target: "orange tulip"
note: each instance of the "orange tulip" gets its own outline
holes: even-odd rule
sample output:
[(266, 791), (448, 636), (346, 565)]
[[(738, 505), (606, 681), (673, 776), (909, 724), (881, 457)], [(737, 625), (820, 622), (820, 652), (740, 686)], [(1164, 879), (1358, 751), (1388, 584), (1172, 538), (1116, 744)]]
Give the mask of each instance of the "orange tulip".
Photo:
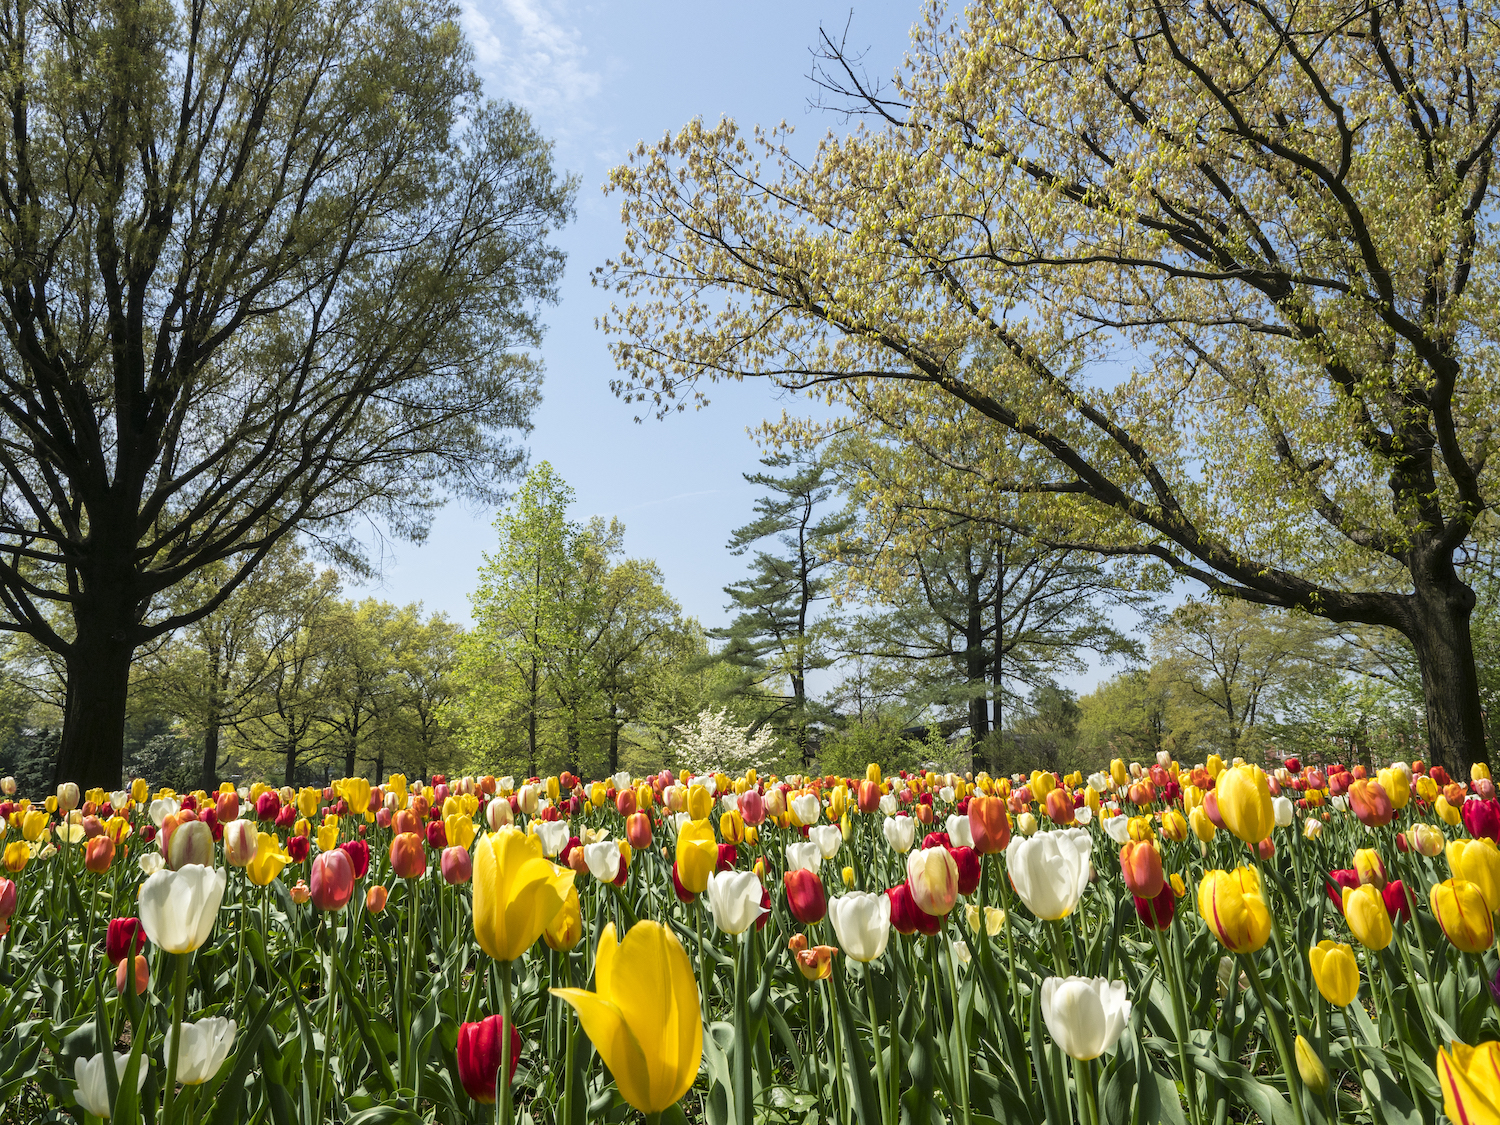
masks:
[(98, 874), (108, 871), (114, 858), (115, 846), (114, 840), (107, 836), (98, 836), (89, 840), (86, 846), (85, 857), (85, 866), (88, 871)]
[(415, 832), (402, 832), (394, 836), (390, 848), (390, 860), (393, 871), (401, 878), (419, 878), (426, 872), (425, 840)]

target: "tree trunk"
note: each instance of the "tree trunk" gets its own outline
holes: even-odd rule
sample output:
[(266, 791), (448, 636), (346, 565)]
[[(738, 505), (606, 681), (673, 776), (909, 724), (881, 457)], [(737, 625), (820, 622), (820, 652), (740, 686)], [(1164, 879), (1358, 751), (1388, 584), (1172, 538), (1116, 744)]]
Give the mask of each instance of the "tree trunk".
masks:
[(1488, 762), (1484, 723), (1469, 621), (1476, 601), (1473, 591), (1452, 572), (1451, 562), (1444, 568), (1448, 573), (1425, 579), (1417, 566), (1412, 567), (1415, 584), (1405, 632), (1414, 647), (1422, 678), (1429, 757), (1432, 763), (1443, 766), (1456, 780), (1467, 780), (1473, 762)]
[(121, 788), (123, 769), (123, 741), (133, 647), (129, 642), (126, 629), (82, 619), (77, 622), (77, 635), (65, 656), (66, 678), (65, 711), (56, 780), (77, 782), (81, 789), (98, 787), (110, 790)]
[(618, 705), (611, 701), (610, 710), (610, 740), (608, 754), (609, 773), (612, 775), (619, 771), (619, 738), (620, 724), (618, 720)]
[(220, 647), (216, 644), (210, 644), (207, 651), (208, 659), (208, 690), (202, 758), (200, 772), (200, 788), (208, 792), (213, 792), (216, 786), (216, 778), (220, 745)]

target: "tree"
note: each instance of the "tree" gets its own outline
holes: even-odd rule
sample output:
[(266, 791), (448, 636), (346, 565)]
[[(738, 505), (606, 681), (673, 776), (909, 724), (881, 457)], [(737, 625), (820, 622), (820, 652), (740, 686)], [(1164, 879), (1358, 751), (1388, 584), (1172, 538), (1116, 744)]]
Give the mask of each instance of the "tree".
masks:
[(1494, 497), (1489, 442), (1496, 420), (1494, 153), (1500, 130), (1500, 48), (1487, 12), (1460, 6), (1252, 3), (1185, 5), (979, 0), (953, 21), (933, 3), (893, 87), (872, 84), (830, 39), (820, 80), (835, 102), (870, 122), (799, 162), (783, 130), (743, 138), (733, 122), (691, 124), (612, 173), (627, 227), (626, 251), (601, 273), (623, 302), (610, 317), (623, 396), (670, 411), (712, 379), (762, 376), (924, 435), (957, 411), (1019, 438), (1027, 453), (990, 467), (1005, 491), (1049, 501), (1055, 544), (1156, 560), (1218, 595), (1401, 632), (1417, 653), (1432, 758), (1457, 773), (1486, 754), (1470, 620), (1476, 597), (1455, 566)]
[(1330, 632), (1325, 623), (1304, 615), (1280, 614), (1238, 601), (1188, 602), (1174, 610), (1157, 628), (1152, 639), (1161, 674), (1213, 709), (1223, 754), (1245, 756), (1265, 718), (1273, 717), (1284, 694), (1328, 665)]
[[(0, 629), (26, 632), (64, 658), (68, 689), (59, 774), (87, 785), (118, 785), (130, 667), (135, 650), (218, 609), (278, 542), (302, 533), (346, 566), (363, 564), (353, 525), (373, 517), (397, 534), (419, 539), (445, 494), (494, 499), (523, 456), (512, 440), (537, 400), (537, 302), (553, 298), (562, 258), (546, 238), (568, 216), (573, 185), (552, 173), (549, 147), (517, 107), (484, 102), (470, 51), (446, 2), (365, 0), (323, 5), (85, 4), (62, 9), (23, 1), (0, 24), (0, 99), (10, 125), (0, 176)], [(194, 574), (222, 562), (223, 577), (191, 604), (170, 605), (169, 593)]]
[(827, 573), (835, 558), (835, 542), (850, 522), (843, 512), (823, 512), (837, 488), (830, 466), (813, 455), (777, 453), (761, 459), (766, 468), (792, 472), (743, 474), (747, 482), (769, 490), (755, 502), (756, 519), (734, 531), (728, 545), (731, 552), (741, 556), (763, 540), (772, 539), (779, 551), (755, 550), (749, 576), (724, 588), (737, 615), (726, 628), (710, 630), (709, 636), (726, 642), (717, 657), (741, 673), (731, 693), (770, 705), (751, 727), (752, 734), (765, 722), (774, 722), (794, 738), (804, 768), (813, 760), (806, 727), (814, 712), (807, 690), (808, 673), (831, 666), (834, 659), (823, 643), (832, 626), (831, 618), (817, 615), (817, 605), (831, 598)]
[(1078, 700), (1080, 711), (1078, 727), (1080, 753), (1088, 756), (1150, 761), (1158, 751), (1175, 749), (1171, 686), (1164, 675), (1153, 667), (1128, 669), (1108, 679)]

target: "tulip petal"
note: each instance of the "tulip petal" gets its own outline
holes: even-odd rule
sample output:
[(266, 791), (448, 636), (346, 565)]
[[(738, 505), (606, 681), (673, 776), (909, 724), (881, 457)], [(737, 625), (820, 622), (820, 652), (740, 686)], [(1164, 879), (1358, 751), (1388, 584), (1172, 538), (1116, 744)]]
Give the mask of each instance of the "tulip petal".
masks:
[(622, 1097), (637, 1110), (648, 1114), (660, 1112), (675, 1102), (675, 1098), (660, 1105), (653, 1101), (652, 1081), (645, 1054), (639, 1041), (631, 1031), (619, 1007), (596, 993), (580, 989), (551, 989), (552, 994), (571, 1004), (577, 1014), (581, 1025), (613, 1076)]

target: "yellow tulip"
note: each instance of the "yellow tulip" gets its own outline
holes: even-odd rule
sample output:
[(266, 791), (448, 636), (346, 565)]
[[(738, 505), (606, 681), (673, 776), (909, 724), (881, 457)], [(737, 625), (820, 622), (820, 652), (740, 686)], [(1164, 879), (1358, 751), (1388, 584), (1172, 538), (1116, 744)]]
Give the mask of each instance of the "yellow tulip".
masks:
[(1443, 1093), (1444, 1111), (1448, 1118), (1459, 1125), (1497, 1125), (1500, 1121), (1500, 1042), (1486, 1042), (1475, 1048), (1455, 1041), (1450, 1049), (1439, 1048), (1435, 1066)]
[(476, 844), (472, 878), (473, 892), (472, 920), (479, 947), (497, 961), (512, 962), (530, 947), (562, 910), (575, 876), (573, 871), (557, 867), (544, 858), (541, 842), (534, 836), (510, 827), (482, 836)]
[(1210, 776), (1218, 779), (1224, 771), (1225, 767), (1221, 758), (1216, 754), (1211, 754), (1208, 758), (1205, 767)]
[(1266, 775), (1258, 766), (1238, 766), (1221, 773), (1217, 787), (1219, 813), (1227, 829), (1244, 842), (1253, 846), (1270, 836), (1275, 824), (1273, 805)]
[(1337, 1007), (1346, 1007), (1356, 999), (1360, 985), (1360, 974), (1352, 947), (1345, 943), (1324, 940), (1309, 949), (1309, 961), (1313, 977), (1319, 991), (1326, 1000)]
[(880, 766), (875, 763), (869, 763), (866, 768), (866, 780), (877, 785), (881, 784), (882, 780), (882, 771)]
[(258, 833), (256, 852), (245, 868), (247, 876), (254, 885), (265, 886), (275, 880), (290, 859), (281, 846), (278, 837), (272, 833)]
[(595, 990), (551, 989), (552, 993), (570, 1004), (610, 1072), (624, 1100), (643, 1114), (658, 1114), (676, 1104), (691, 1086), (700, 1067), (703, 1035), (697, 984), (689, 959), (675, 936), (658, 922), (644, 921), (636, 923), (619, 942), (612, 922), (600, 936), (595, 965)]
[(560, 777), (553, 775), (546, 779), (546, 791), (548, 799), (555, 804), (560, 800), (561, 794), (561, 790)]
[(1217, 830), (1215, 826), (1201, 806), (1193, 808), (1188, 818), (1190, 826), (1195, 836), (1203, 843), (1211, 842)]
[(1356, 849), (1353, 859), (1353, 868), (1360, 884), (1368, 884), (1383, 889), (1387, 881), (1387, 876), (1385, 866), (1377, 850), (1372, 848)]
[(1494, 943), (1494, 918), (1482, 891), (1475, 883), (1457, 878), (1433, 885), (1429, 897), (1430, 905), (1450, 943), (1463, 953), (1482, 953)]
[[(1166, 838), (1175, 842), (1182, 842), (1187, 838), (1188, 826), (1183, 814), (1173, 809), (1168, 809), (1162, 813), (1162, 835)], [(1088, 793), (1094, 793), (1091, 788)]]
[(1110, 778), (1116, 788), (1122, 788), (1129, 784), (1129, 775), (1125, 763), (1120, 759), (1113, 759), (1110, 764)]
[(318, 829), (316, 840), (320, 851), (329, 851), (337, 847), (339, 831), (337, 824), (325, 825)]
[(26, 841), (33, 842), (41, 838), (45, 832), (50, 818), (47, 812), (39, 809), (29, 809), (22, 815), (20, 825), (23, 837)]
[(1491, 778), (1491, 774), (1488, 765), (1482, 762), (1477, 762), (1471, 765), (1471, 781), (1487, 780)]
[(1416, 781), (1416, 790), (1419, 797), (1430, 804), (1435, 800), (1439, 792), (1436, 783), (1430, 776), (1423, 775)]
[(21, 871), (26, 865), (30, 858), (30, 845), (23, 841), (15, 841), (5, 846), (3, 857), (3, 864), (7, 871), (14, 873)]
[(1379, 951), (1387, 947), (1393, 938), (1393, 929), (1389, 913), (1379, 890), (1373, 884), (1365, 884), (1355, 888), (1343, 888), (1343, 905), (1345, 918), (1350, 930), (1363, 945), (1372, 950)]
[(589, 791), (589, 803), (596, 808), (602, 807), (606, 799), (606, 787), (603, 782), (596, 781), (591, 784)]
[(447, 844), (451, 846), (458, 846), (468, 849), (472, 844), (475, 837), (475, 826), (473, 821), (467, 816), (460, 813), (455, 813), (444, 818), (444, 826)]
[(1500, 852), (1490, 840), (1454, 840), (1446, 846), (1446, 856), (1454, 880), (1462, 880), (1476, 885), (1483, 897), (1488, 910), (1492, 912), (1500, 910)]
[(549, 947), (560, 952), (568, 952), (576, 946), (582, 935), (581, 905), (576, 885), (572, 885), (569, 889), (562, 908), (554, 920), (543, 930), (543, 937)]
[(1241, 867), (1231, 872), (1216, 870), (1207, 872), (1200, 883), (1198, 898), (1199, 912), (1221, 943), (1232, 952), (1241, 953), (1253, 952), (1263, 947), (1270, 936), (1271, 921), (1261, 891), (1258, 873), (1250, 867)]
[(1304, 1085), (1316, 1095), (1321, 1096), (1327, 1091), (1329, 1084), (1329, 1072), (1309, 1040), (1300, 1034), (1295, 1038), (1294, 1056), (1299, 1075)]
[(1239, 867), (1232, 871), (1209, 871), (1199, 884), (1199, 912), (1214, 934), (1233, 953), (1254, 953), (1271, 938), (1271, 915), (1266, 908), (1266, 901), (1260, 893), (1260, 874), (1252, 867)]
[(705, 819), (691, 821), (683, 825), (677, 836), (676, 856), (677, 876), (684, 889), (694, 894), (702, 894), (706, 889), (709, 877), (716, 870), (718, 859), (718, 849), (711, 825)]
[(150, 794), (149, 785), (144, 779), (137, 778), (132, 781), (130, 793), (132, 801), (136, 803), (142, 803), (146, 801)]
[(686, 807), (691, 819), (695, 821), (706, 819), (712, 811), (714, 803), (713, 798), (704, 785), (694, 784), (688, 791)]
[(360, 816), (364, 815), (369, 809), (371, 797), (371, 786), (367, 778), (360, 777), (346, 779), (341, 783), (340, 794), (353, 814)]
[(737, 810), (723, 813), (720, 819), (719, 831), (725, 843), (738, 844), (745, 840), (745, 825), (741, 815)]
[(1406, 806), (1410, 798), (1410, 779), (1404, 770), (1388, 768), (1378, 770), (1377, 779), (1386, 792), (1394, 809), (1398, 811)]
[(322, 802), (322, 790), (311, 787), (302, 787), (296, 795), (296, 805), (303, 818), (310, 819), (316, 815)]
[(1445, 796), (1439, 795), (1434, 802), (1434, 809), (1442, 820), (1451, 826), (1457, 826), (1461, 821), (1461, 815), (1460, 810), (1449, 803)]

